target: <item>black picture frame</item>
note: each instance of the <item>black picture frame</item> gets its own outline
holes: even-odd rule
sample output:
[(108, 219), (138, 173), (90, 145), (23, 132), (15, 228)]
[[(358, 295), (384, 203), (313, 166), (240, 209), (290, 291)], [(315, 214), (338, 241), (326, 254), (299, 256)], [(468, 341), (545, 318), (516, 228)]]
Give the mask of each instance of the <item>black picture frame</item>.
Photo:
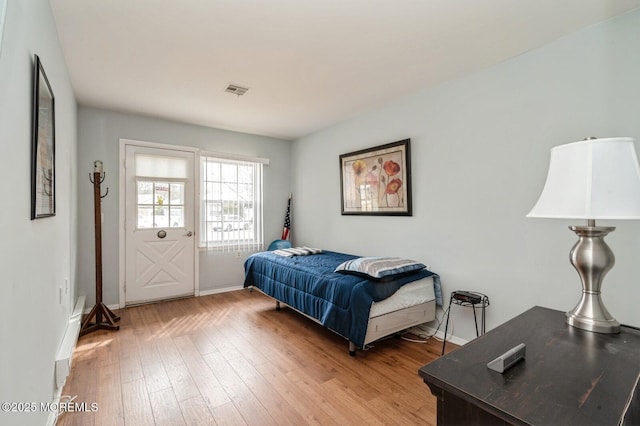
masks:
[(341, 209), (341, 215), (374, 215), (397, 216), (412, 216), (412, 201), (410, 139), (405, 139), (399, 141), (340, 155)]
[(0, 0), (0, 56), (2, 51), (3, 37), (3, 31), (5, 22), (7, 5), (7, 0)]
[(54, 216), (56, 211), (55, 168), (55, 98), (42, 64), (38, 56), (34, 55), (33, 89), (32, 132), (31, 196), (31, 220)]

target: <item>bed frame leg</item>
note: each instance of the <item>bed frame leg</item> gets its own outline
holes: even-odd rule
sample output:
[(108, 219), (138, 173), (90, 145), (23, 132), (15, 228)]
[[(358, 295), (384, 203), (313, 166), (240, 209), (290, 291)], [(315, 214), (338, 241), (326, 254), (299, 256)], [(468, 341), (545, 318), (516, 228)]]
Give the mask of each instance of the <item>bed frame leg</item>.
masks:
[(349, 355), (352, 356), (356, 356), (356, 347), (354, 343), (350, 341), (349, 342)]
[(276, 301), (276, 310), (279, 311), (281, 310), (281, 306), (279, 301)]

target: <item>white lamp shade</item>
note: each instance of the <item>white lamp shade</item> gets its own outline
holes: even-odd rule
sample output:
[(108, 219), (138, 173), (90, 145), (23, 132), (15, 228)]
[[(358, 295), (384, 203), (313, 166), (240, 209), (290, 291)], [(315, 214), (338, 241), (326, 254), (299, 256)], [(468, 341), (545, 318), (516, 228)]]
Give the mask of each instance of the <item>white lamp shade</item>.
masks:
[(547, 179), (539, 199), (526, 217), (580, 219), (640, 219), (640, 169), (634, 145), (634, 138), (619, 138), (593, 139), (552, 147)]

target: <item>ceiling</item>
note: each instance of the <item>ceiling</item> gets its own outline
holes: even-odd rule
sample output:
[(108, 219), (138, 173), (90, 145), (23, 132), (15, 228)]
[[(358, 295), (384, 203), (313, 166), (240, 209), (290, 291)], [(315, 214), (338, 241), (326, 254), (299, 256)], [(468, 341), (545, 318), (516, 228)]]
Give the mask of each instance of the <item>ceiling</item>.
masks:
[[(584, 27), (639, 7), (639, 0), (50, 0), (74, 91), (79, 104), (285, 139), (296, 139), (419, 90), (442, 83), (508, 59)], [(245, 95), (239, 96), (223, 91), (231, 83), (250, 88)]]

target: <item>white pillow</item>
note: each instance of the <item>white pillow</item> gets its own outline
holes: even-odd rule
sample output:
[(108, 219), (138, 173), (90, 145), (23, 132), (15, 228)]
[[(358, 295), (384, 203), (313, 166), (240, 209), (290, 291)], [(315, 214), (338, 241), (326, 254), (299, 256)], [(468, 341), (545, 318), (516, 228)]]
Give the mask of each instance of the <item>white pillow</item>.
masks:
[(290, 257), (293, 256), (301, 256), (313, 254), (317, 254), (322, 253), (321, 249), (305, 247), (297, 247), (293, 248), (288, 248), (280, 249), (273, 251), (273, 253), (282, 256)]
[(413, 273), (426, 268), (426, 265), (412, 260), (395, 257), (361, 257), (352, 260), (346, 261), (339, 265), (335, 270), (335, 272), (365, 275), (376, 279), (389, 278), (399, 275), (403, 275)]

